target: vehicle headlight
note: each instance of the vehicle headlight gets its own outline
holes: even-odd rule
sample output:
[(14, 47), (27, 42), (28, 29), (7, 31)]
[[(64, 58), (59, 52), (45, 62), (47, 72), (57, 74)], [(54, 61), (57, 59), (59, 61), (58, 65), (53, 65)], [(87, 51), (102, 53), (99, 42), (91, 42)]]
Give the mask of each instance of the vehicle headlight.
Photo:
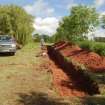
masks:
[(10, 45), (13, 47), (16, 47), (16, 45), (14, 44)]

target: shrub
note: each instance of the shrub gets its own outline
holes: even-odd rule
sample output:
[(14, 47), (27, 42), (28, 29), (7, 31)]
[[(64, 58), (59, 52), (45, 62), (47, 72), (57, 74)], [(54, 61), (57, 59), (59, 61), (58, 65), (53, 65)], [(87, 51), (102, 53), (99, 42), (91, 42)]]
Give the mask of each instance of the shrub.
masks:
[(93, 46), (92, 51), (97, 53), (102, 56), (105, 56), (105, 44), (97, 43)]
[(105, 43), (104, 42), (100, 42), (90, 41), (83, 41), (81, 42), (77, 42), (77, 43), (82, 49), (86, 49), (87, 50), (92, 51), (102, 56), (105, 56)]
[(33, 25), (34, 20), (33, 16), (30, 15), (21, 7), (13, 5), (0, 5), (0, 34), (6, 35), (10, 35), (14, 36), (17, 42), (18, 43), (22, 45), (24, 45), (31, 41), (32, 41), (32, 34), (34, 30)]
[(78, 42), (76, 43), (80, 45), (79, 46), (83, 49), (90, 50), (91, 51), (93, 44), (92, 42), (86, 41), (81, 41), (83, 42)]

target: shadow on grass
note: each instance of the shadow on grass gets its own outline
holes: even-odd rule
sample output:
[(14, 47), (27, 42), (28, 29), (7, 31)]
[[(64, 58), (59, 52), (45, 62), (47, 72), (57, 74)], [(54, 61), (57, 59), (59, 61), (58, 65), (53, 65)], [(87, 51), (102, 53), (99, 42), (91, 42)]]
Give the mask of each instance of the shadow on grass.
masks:
[(105, 97), (99, 96), (95, 96), (91, 97), (86, 97), (82, 99), (82, 101), (83, 105), (105, 105)]
[(64, 100), (58, 99), (54, 99), (50, 97), (45, 93), (43, 93), (31, 92), (30, 94), (26, 94), (20, 93), (18, 94), (20, 99), (18, 101), (24, 105), (71, 105), (69, 103), (62, 101)]
[(8, 57), (13, 55), (9, 53), (4, 52), (6, 53), (0, 53), (0, 57)]

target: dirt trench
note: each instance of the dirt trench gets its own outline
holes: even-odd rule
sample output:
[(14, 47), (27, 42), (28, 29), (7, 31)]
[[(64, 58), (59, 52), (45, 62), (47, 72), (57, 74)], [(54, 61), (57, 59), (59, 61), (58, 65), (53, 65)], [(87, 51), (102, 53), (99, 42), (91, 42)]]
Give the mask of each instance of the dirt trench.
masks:
[[(56, 77), (58, 78), (55, 81), (55, 85), (56, 83), (56, 86), (61, 87), (58, 85), (61, 85), (62, 89), (60, 89), (60, 90), (62, 94), (60, 95), (66, 95), (67, 93), (67, 96), (72, 96), (70, 95), (78, 96), (91, 95), (99, 94), (100, 92), (99, 93), (99, 88), (97, 84), (94, 80), (91, 79), (89, 75), (85, 73), (73, 64), (70, 60), (66, 59), (66, 57), (69, 57), (67, 53), (65, 54), (63, 51), (69, 52), (69, 49), (64, 49), (68, 47), (71, 48), (74, 46), (74, 45), (70, 43), (62, 41), (62, 42), (57, 43), (51, 46), (49, 46), (47, 47), (48, 51), (48, 54), (52, 61), (54, 61), (55, 65), (61, 70), (56, 71), (58, 72), (57, 74), (59, 74), (58, 77), (56, 76), (55, 75), (55, 79)], [(74, 48), (79, 50), (80, 48), (78, 46), (74, 47)], [(53, 74), (56, 75), (56, 74), (57, 73), (53, 70)], [(62, 81), (63, 76), (65, 77), (65, 80)], [(68, 89), (64, 89), (65, 86)], [(59, 81), (61, 82), (58, 82), (60, 83), (56, 82), (56, 81)], [(66, 92), (64, 91), (68, 91), (69, 92)], [(61, 79), (61, 81), (60, 80), (57, 80), (60, 79)], [(69, 90), (70, 88), (70, 93)], [(61, 72), (62, 70), (62, 74)], [(72, 91), (73, 89), (73, 93)], [(74, 93), (76, 94), (73, 94)]]
[(99, 73), (105, 72), (105, 57), (103, 56), (101, 56), (96, 53), (86, 50), (80, 48), (79, 46), (71, 44), (72, 43), (66, 43), (68, 42), (64, 43), (63, 43), (59, 46), (55, 45), (58, 46), (54, 49), (59, 50), (60, 53), (65, 57), (67, 57), (74, 60), (75, 61), (76, 61), (81, 64), (85, 65), (88, 69), (89, 70), (92, 72)]

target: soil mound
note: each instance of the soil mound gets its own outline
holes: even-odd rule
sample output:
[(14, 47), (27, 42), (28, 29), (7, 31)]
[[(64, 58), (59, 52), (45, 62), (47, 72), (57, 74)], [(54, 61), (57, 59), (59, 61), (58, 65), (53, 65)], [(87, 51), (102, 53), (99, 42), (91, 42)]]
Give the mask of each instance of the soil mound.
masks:
[(71, 43), (65, 42), (64, 41), (62, 42), (56, 43), (55, 46), (53, 46), (55, 50), (61, 51), (60, 52), (62, 55), (71, 59), (71, 58), (75, 61), (76, 61), (81, 64), (84, 64), (87, 68), (93, 72), (105, 72), (105, 57), (103, 57), (97, 54), (96, 53), (81, 49), (80, 47)]
[[(97, 62), (100, 61), (102, 64), (102, 57), (99, 56), (99, 55), (92, 52), (87, 51), (83, 50), (76, 45), (75, 45), (71, 43), (65, 42), (64, 41), (62, 42), (57, 43), (52, 46), (48, 46), (47, 49), (48, 47), (48, 54), (50, 57), (55, 63), (55, 64), (59, 66), (64, 73), (69, 79), (70, 80), (72, 81), (72, 86), (76, 89), (82, 92), (86, 92), (85, 93), (90, 95), (99, 94), (99, 91), (97, 83), (92, 80), (88, 74), (81, 70), (78, 69), (80, 68), (76, 68), (74, 64), (70, 61), (70, 59), (73, 59), (75, 61), (85, 65), (86, 66), (90, 68), (93, 67), (93, 64), (98, 65), (103, 65)], [(63, 85), (69, 86), (71, 84), (68, 82), (63, 82), (62, 86)], [(61, 78), (63, 77), (61, 74)], [(60, 79), (59, 76), (58, 79)], [(55, 83), (56, 85), (56, 80)], [(67, 79), (66, 81), (68, 81)], [(69, 61), (68, 59), (69, 58)]]

